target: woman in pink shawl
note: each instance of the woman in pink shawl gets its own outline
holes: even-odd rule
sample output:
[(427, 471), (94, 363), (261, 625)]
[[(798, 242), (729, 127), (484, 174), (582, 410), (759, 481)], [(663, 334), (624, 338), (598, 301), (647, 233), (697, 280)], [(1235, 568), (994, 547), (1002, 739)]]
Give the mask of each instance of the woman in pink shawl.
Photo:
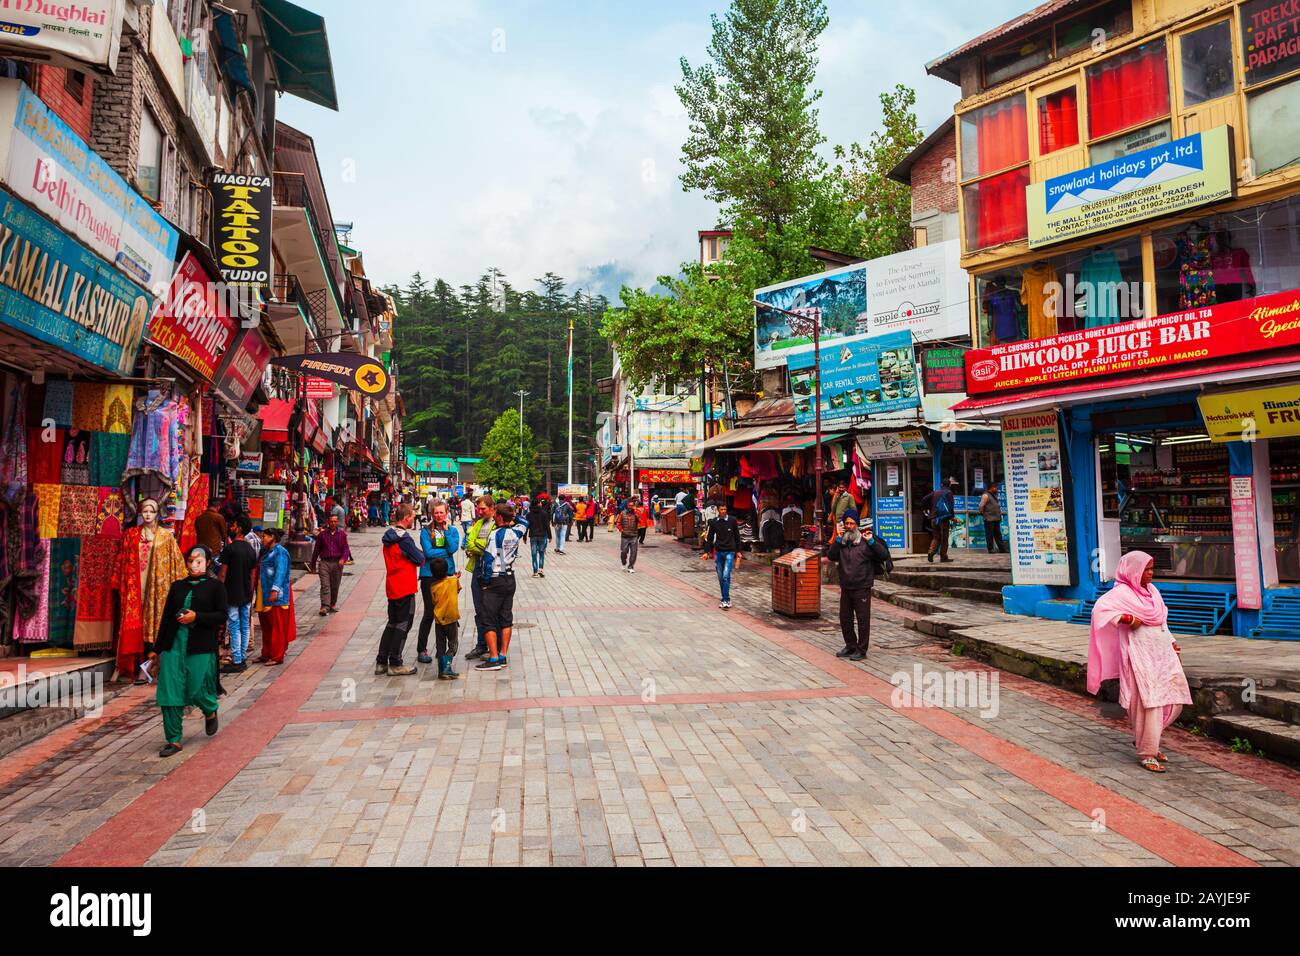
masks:
[(1096, 602), (1092, 615), (1087, 678), (1088, 692), (1096, 694), (1102, 681), (1118, 677), (1120, 684), (1120, 703), (1128, 712), (1141, 765), (1151, 772), (1165, 772), (1166, 756), (1159, 750), (1162, 731), (1177, 718), (1183, 706), (1191, 703), (1190, 691), (1179, 659), (1180, 650), (1167, 628), (1167, 609), (1157, 588), (1153, 585), (1154, 561), (1148, 554), (1136, 551), (1124, 555), (1118, 563), (1115, 587)]

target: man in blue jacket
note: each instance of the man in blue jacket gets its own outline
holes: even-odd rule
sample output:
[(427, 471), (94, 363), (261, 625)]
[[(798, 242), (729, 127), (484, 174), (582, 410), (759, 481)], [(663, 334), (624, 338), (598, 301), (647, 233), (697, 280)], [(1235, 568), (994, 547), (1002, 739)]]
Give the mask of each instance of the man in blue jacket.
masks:
[(420, 532), (420, 541), (425, 560), (419, 571), (419, 578), (423, 607), (423, 613), (418, 634), (417, 657), (418, 662), (424, 664), (432, 663), (432, 657), (427, 654), (429, 635), (435, 623), (434, 616), (432, 565), (435, 558), (443, 558), (447, 563), (448, 574), (459, 576), (455, 564), (455, 555), (460, 546), (460, 532), (450, 520), (447, 502), (440, 500), (434, 503), (432, 513), (432, 526), (423, 527)]

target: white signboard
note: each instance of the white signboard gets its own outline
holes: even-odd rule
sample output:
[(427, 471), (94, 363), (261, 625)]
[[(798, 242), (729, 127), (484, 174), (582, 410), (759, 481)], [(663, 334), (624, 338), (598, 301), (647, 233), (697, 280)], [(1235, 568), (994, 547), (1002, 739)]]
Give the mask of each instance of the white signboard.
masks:
[(557, 496), (575, 498), (586, 498), (589, 494), (589, 486), (586, 484), (562, 484), (557, 487)]
[(58, 0), (54, 3), (35, 0), (0, 0), (0, 53), (17, 57), (51, 61), (75, 67), (87, 66), (109, 72), (116, 71), (126, 0)]
[(1067, 585), (1071, 583), (1068, 528), (1065, 509), (1060, 431), (1055, 410), (1007, 417), (1001, 422), (1011, 540), (1013, 582), (1018, 585)]
[(950, 240), (870, 261), (867, 265), (867, 299), (871, 335), (910, 330), (916, 342), (953, 339), (969, 334), (967, 274), (960, 268), (959, 241)]

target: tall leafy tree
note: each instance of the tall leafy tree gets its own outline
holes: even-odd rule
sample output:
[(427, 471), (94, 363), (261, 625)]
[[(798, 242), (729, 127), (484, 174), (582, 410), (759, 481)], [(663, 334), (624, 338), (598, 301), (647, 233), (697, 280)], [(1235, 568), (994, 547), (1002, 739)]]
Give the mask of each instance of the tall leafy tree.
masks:
[(517, 410), (509, 409), (499, 415), (485, 437), (479, 456), (482, 460), (476, 467), (477, 480), (497, 491), (509, 494), (532, 493), (542, 476), (536, 465), (536, 453), (532, 429), (522, 424)]

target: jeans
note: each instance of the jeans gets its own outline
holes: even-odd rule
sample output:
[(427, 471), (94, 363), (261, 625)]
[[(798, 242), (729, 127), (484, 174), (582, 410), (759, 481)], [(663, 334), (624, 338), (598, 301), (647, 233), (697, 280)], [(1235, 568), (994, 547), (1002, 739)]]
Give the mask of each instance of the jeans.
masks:
[(555, 526), (556, 548), (557, 552), (563, 551), (564, 545), (568, 532), (568, 527), (564, 524), (558, 524)]
[(388, 600), (388, 623), (382, 635), (376, 663), (394, 666), (402, 666), (402, 650), (414, 620), (415, 595), (411, 594), (404, 597)]
[(530, 539), (531, 551), (531, 557), (534, 574), (544, 569), (545, 557), (548, 543), (548, 539), (544, 538)]
[(1002, 553), (1007, 550), (1001, 531), (1001, 520), (994, 521), (984, 520), (986, 539), (986, 545), (988, 553)]
[(628, 568), (634, 568), (638, 552), (639, 545), (639, 541), (637, 537), (632, 537), (622, 536), (621, 541), (620, 557), (622, 565)]
[(717, 551), (715, 555), (715, 563), (721, 591), (721, 601), (730, 602), (731, 577), (735, 566), (736, 552)]
[(471, 596), (475, 614), (476, 632), (477, 632), (475, 650), (486, 650), (487, 646), (486, 639), (487, 628), (485, 626), (486, 619), (483, 610), (483, 596), (481, 580), (477, 573), (471, 571)]
[(227, 630), (230, 641), (232, 661), (237, 664), (243, 663), (247, 654), (251, 638), (251, 603), (243, 605), (232, 605), (228, 607), (227, 616)]
[(468, 539), (469, 530), (472, 523), (471, 521), (462, 521), (461, 524), (463, 533), (462, 538), (463, 541)]

